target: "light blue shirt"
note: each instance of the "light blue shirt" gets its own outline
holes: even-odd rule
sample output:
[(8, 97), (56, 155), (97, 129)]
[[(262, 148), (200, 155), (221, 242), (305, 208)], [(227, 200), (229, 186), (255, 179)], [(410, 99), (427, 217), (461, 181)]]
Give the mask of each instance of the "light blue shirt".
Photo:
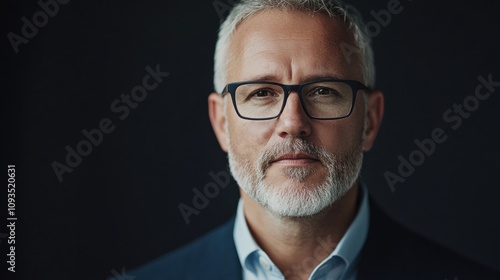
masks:
[[(357, 264), (360, 252), (366, 240), (369, 223), (369, 215), (368, 194), (364, 185), (360, 183), (361, 200), (358, 211), (353, 221), (331, 254), (318, 265), (311, 273), (309, 280), (338, 280), (356, 280)], [(258, 245), (253, 238), (250, 232), (244, 216), (243, 207), (243, 201), (240, 199), (238, 206), (233, 234), (236, 247), (243, 273), (243, 280), (283, 280), (288, 273), (283, 274), (262, 249)], [(331, 251), (333, 243), (325, 238), (324, 240), (318, 239), (318, 246), (329, 247)], [(299, 269), (308, 265), (307, 257), (299, 266), (291, 269)]]

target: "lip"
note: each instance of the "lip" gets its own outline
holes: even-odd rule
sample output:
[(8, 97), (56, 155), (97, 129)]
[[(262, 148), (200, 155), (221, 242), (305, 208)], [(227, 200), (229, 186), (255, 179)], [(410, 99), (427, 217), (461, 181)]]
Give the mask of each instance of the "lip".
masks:
[(307, 164), (315, 162), (319, 162), (318, 158), (312, 155), (304, 153), (287, 153), (277, 157), (271, 161), (271, 164), (275, 163), (292, 164)]

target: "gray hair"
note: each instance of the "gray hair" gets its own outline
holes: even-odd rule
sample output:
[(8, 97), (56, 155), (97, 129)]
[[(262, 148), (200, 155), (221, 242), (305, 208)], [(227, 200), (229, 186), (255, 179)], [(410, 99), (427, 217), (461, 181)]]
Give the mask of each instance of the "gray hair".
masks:
[(322, 12), (331, 17), (338, 17), (343, 18), (353, 35), (356, 46), (343, 45), (348, 47), (350, 52), (354, 52), (358, 54), (361, 60), (361, 67), (365, 85), (369, 87), (373, 87), (375, 83), (375, 69), (370, 37), (365, 32), (365, 26), (359, 12), (351, 6), (344, 4), (342, 0), (243, 0), (235, 5), (220, 28), (214, 56), (214, 86), (216, 91), (220, 93), (227, 82), (227, 67), (228, 61), (227, 56), (231, 37), (235, 30), (238, 24), (246, 18), (259, 11), (269, 9), (289, 9), (312, 12)]

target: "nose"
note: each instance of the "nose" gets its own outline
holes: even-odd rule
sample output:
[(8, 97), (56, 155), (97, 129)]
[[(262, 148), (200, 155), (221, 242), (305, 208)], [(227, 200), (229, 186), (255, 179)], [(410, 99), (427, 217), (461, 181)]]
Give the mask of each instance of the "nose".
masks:
[(276, 130), (279, 136), (283, 138), (289, 137), (296, 138), (303, 138), (309, 136), (311, 133), (311, 119), (307, 115), (304, 110), (301, 103), (299, 95), (295, 92), (291, 92), (288, 97), (286, 101), (285, 107), (283, 111), (279, 117), (278, 117)]

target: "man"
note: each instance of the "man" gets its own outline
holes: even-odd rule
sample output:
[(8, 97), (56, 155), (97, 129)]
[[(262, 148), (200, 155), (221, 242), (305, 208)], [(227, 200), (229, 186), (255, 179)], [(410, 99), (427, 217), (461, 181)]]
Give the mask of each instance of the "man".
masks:
[(384, 106), (383, 93), (374, 89), (374, 67), (369, 37), (363, 33), (364, 27), (356, 13), (337, 1), (304, 1), (256, 0), (242, 2), (235, 6), (221, 28), (216, 48), (214, 84), (217, 92), (209, 96), (209, 115), (215, 133), (221, 147), (228, 155), (231, 171), (240, 188), (241, 196), (236, 217), (226, 224), (198, 240), (129, 274), (141, 279), (422, 279), (495, 279), (499, 276), (414, 234), (391, 221), (369, 200), (366, 186), (358, 179), (362, 163), (363, 152), (371, 150), (383, 117)]

